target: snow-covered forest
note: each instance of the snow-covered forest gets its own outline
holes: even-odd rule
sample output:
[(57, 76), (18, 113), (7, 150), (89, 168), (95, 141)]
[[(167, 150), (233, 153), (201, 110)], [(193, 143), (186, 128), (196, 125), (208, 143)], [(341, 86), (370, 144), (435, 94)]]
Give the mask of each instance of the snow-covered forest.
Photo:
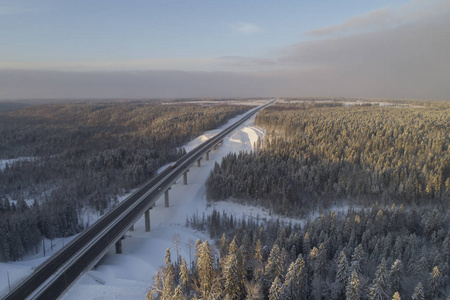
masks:
[(450, 196), (450, 102), (430, 102), (425, 106), (417, 108), (405, 107), (384, 107), (368, 105), (347, 107), (334, 103), (288, 104), (273, 106), (259, 113), (256, 118), (256, 124), (266, 129), (268, 135), (266, 139), (257, 143), (255, 151), (248, 153), (231, 154), (215, 167), (207, 183), (207, 197), (212, 200), (221, 200), (231, 197), (235, 200), (254, 203), (273, 209), (277, 213), (288, 215), (300, 215), (320, 206), (325, 207), (337, 202), (345, 202), (360, 205), (371, 205), (375, 203), (389, 203), (425, 205), (430, 204), (448, 207)]
[[(216, 128), (231, 118), (248, 110), (250, 106), (206, 105), (182, 104), (170, 105), (158, 103), (130, 102), (86, 102), (80, 103), (41, 105), (1, 113), (0, 122), (0, 159), (9, 159), (0, 170), (0, 261), (19, 260), (26, 254), (38, 251), (43, 237), (50, 239), (72, 235), (82, 230), (84, 226), (81, 213), (83, 208), (102, 214), (117, 202), (117, 196), (128, 192), (153, 176), (159, 167), (177, 159), (184, 151), (180, 146), (207, 130)], [(11, 158), (28, 157), (24, 159), (11, 160)]]
[[(147, 293), (147, 299), (431, 299), (449, 299), (450, 295), (450, 202), (450, 102), (406, 102), (396, 101), (396, 105), (386, 106), (375, 103), (347, 106), (340, 102), (301, 101), (295, 103), (287, 102), (269, 107), (257, 115), (255, 124), (267, 130), (266, 138), (257, 142), (252, 152), (231, 153), (215, 166), (206, 183), (206, 195), (210, 201), (225, 200), (264, 207), (273, 213), (300, 219), (298, 223), (288, 223), (249, 217), (237, 218), (229, 214), (215, 211), (209, 215), (194, 215), (187, 219), (188, 226), (207, 232), (211, 237), (210, 241), (197, 241), (195, 261), (189, 266), (183, 257), (170, 258), (170, 251), (166, 252), (165, 266), (155, 275), (153, 288)], [(314, 219), (301, 219), (323, 209), (329, 211)], [(352, 207), (346, 212), (338, 213), (331, 209), (336, 205)]]
[(181, 256), (170, 261), (170, 253), (166, 253), (166, 265), (156, 274), (154, 287), (147, 295), (148, 299), (321, 299), (394, 299), (395, 294), (402, 299), (445, 299), (450, 293), (449, 277), (450, 249), (450, 214), (441, 212), (437, 209), (420, 211), (393, 206), (375, 206), (362, 210), (350, 210), (346, 213), (327, 213), (303, 225), (251, 218), (235, 218), (231, 215), (214, 211), (211, 215), (199, 217), (195, 214), (189, 218), (188, 225), (200, 230), (206, 230), (215, 242), (197, 241), (195, 259), (190, 267)]

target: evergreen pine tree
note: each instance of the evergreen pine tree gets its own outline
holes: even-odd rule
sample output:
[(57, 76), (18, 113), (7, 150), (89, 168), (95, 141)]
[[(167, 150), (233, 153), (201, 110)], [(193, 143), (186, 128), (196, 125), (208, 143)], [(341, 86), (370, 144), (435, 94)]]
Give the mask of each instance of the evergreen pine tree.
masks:
[(305, 264), (301, 255), (301, 253), (296, 261), (291, 263), (286, 275), (285, 281), (283, 285), (282, 294), (284, 299), (303, 299), (303, 290), (306, 284), (305, 281)]
[(189, 294), (190, 289), (189, 280), (190, 282), (189, 276), (190, 278), (189, 270), (185, 259), (183, 256), (182, 261), (180, 268), (180, 274), (179, 274), (181, 285), (182, 290), (184, 294)]
[(169, 247), (166, 251), (165, 258), (165, 262), (166, 264), (163, 275), (163, 288), (161, 298), (163, 300), (171, 300), (174, 292), (175, 284), (175, 279), (174, 268), (172, 264), (171, 263), (170, 255), (170, 251)]
[(386, 266), (386, 260), (383, 258), (380, 264), (378, 265), (372, 287), (370, 289), (370, 294), (369, 298), (372, 300), (389, 300), (391, 295), (389, 281), (389, 275)]
[(240, 286), (240, 280), (241, 282), (240, 273), (238, 259), (235, 253), (230, 253), (225, 259), (224, 264), (222, 268), (223, 269), (224, 285), (224, 291), (226, 295), (228, 295), (231, 300), (239, 299), (242, 292)]
[(345, 251), (341, 251), (339, 258), (338, 258), (336, 275), (335, 280), (336, 287), (337, 291), (337, 294), (340, 295), (345, 294), (345, 288), (349, 275), (349, 268), (347, 258), (344, 252)]
[(171, 259), (170, 248), (168, 248), (166, 249), (165, 258), (165, 262), (166, 266), (170, 265), (171, 263)]
[(351, 268), (352, 272), (354, 270), (359, 274), (364, 274), (364, 252), (363, 248), (361, 244), (359, 244), (355, 249), (353, 254), (352, 257), (351, 264)]
[(228, 242), (226, 238), (225, 233), (223, 233), (219, 243), (219, 252), (220, 258), (221, 258), (225, 257), (228, 251)]
[(394, 263), (391, 268), (390, 274), (391, 284), (391, 289), (392, 291), (403, 292), (403, 286), (404, 276), (403, 265), (401, 261), (397, 259)]
[(178, 285), (175, 290), (174, 293), (173, 298), (172, 296), (171, 300), (187, 300), (187, 299), (184, 295), (182, 291), (182, 289), (181, 285)]
[(392, 298), (392, 300), (401, 300), (401, 298), (399, 292), (395, 292)]
[(358, 300), (360, 299), (359, 294), (360, 287), (360, 283), (358, 274), (356, 270), (353, 270), (348, 280), (346, 288), (346, 300)]
[[(311, 244), (308, 230), (305, 234), (303, 241), (303, 254), (308, 256), (311, 250)], [(306, 258), (307, 260), (307, 257)]]
[(198, 245), (198, 250), (196, 254), (197, 258), (197, 264), (199, 283), (200, 292), (204, 298), (209, 294), (214, 280), (213, 273), (213, 258), (210, 246), (207, 240), (205, 242)]
[(262, 300), (263, 298), (263, 293), (261, 284), (259, 282), (251, 281), (247, 281), (245, 284), (246, 296), (245, 300)]
[(428, 297), (431, 299), (439, 298), (441, 295), (441, 289), (442, 285), (441, 280), (441, 274), (437, 266), (435, 266), (430, 274), (430, 277), (428, 283)]
[(274, 282), (275, 278), (280, 277), (283, 275), (281, 270), (280, 259), (280, 250), (277, 244), (274, 244), (270, 253), (267, 263), (265, 267), (264, 275), (266, 283), (266, 292), (273, 282)]
[(282, 286), (280, 277), (276, 277), (271, 286), (269, 292), (269, 300), (279, 300), (283, 299), (282, 294)]
[(415, 286), (414, 292), (412, 296), (412, 300), (425, 300), (425, 294), (424, 296), (423, 286), (421, 282), (419, 282), (416, 287)]
[(262, 253), (262, 248), (261, 241), (262, 240), (258, 239), (255, 247), (254, 256), (255, 264), (253, 270), (253, 277), (255, 281), (259, 281), (262, 277), (264, 274), (264, 267)]
[(262, 248), (261, 241), (262, 240), (258, 239), (255, 248), (254, 257), (258, 263), (259, 261), (261, 264), (263, 259), (262, 254)]
[(326, 275), (327, 267), (326, 269), (327, 261), (327, 252), (324, 243), (321, 243), (318, 250), (317, 257), (315, 264), (314, 274), (317, 276), (322, 280), (324, 280)]

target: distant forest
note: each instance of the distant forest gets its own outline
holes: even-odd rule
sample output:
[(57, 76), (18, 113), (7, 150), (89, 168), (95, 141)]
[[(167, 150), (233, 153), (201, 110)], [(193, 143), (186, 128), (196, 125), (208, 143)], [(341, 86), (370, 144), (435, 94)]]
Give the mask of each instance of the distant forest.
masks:
[(84, 229), (79, 214), (84, 207), (102, 214), (115, 204), (118, 196), (129, 191), (152, 177), (161, 166), (180, 157), (184, 152), (182, 145), (207, 130), (217, 128), (231, 118), (248, 110), (250, 106), (236, 106), (218, 105), (208, 106), (185, 104), (170, 105), (146, 103), (112, 102), (41, 105), (0, 113), (0, 159), (27, 157), (7, 165), (0, 173), (0, 261), (19, 260), (27, 253), (37, 251), (43, 237), (52, 238), (72, 235)]
[(256, 124), (266, 130), (267, 136), (264, 141), (259, 141), (251, 153), (230, 154), (223, 159), (221, 164), (216, 164), (207, 182), (207, 195), (210, 200), (221, 200), (229, 198), (242, 202), (258, 204), (284, 215), (300, 216), (319, 206), (324, 207), (343, 201), (349, 203), (369, 206), (375, 203), (391, 203), (425, 205), (430, 204), (448, 208), (450, 197), (450, 103), (443, 102), (412, 102), (412, 106), (388, 107), (368, 104), (345, 107), (340, 103), (309, 103), (274, 105), (260, 112), (256, 118)]

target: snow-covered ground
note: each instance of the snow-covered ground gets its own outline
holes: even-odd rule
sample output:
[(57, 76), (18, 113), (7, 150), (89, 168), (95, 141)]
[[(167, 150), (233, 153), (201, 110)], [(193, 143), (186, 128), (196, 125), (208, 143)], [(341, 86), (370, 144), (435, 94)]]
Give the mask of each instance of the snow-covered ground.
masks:
[(281, 99), (277, 102), (281, 104), (286, 103), (302, 103), (311, 104), (315, 103), (318, 104), (322, 103), (333, 104), (341, 104), (346, 107), (357, 106), (368, 105), (384, 107), (401, 108), (407, 108), (405, 107), (414, 108), (423, 108), (423, 106), (414, 105), (405, 103), (395, 103), (383, 101), (362, 101), (358, 100), (354, 101), (347, 101), (325, 100), (285, 100)]
[[(4, 263), (0, 263), (0, 296), (6, 294), (9, 288), (9, 286), (13, 287), (24, 278), (33, 272), (34, 268), (35, 268), (42, 263), (78, 235), (75, 235), (70, 237), (54, 239), (53, 242), (45, 238), (44, 243), (40, 247), (38, 254), (30, 254), (24, 257), (25, 258), (21, 261)], [(42, 250), (42, 246), (45, 246), (45, 257)]]
[[(157, 269), (164, 263), (164, 256), (166, 248), (171, 248), (175, 258), (174, 237), (178, 237), (180, 254), (189, 262), (193, 254), (193, 246), (198, 239), (206, 240), (208, 236), (203, 233), (185, 227), (187, 217), (195, 213), (202, 214), (212, 212), (213, 208), (238, 215), (251, 215), (260, 217), (272, 217), (261, 209), (223, 202), (207, 205), (205, 197), (205, 182), (216, 161), (220, 163), (221, 159), (230, 152), (237, 152), (245, 150), (251, 150), (258, 137), (264, 137), (264, 130), (255, 126), (253, 117), (227, 137), (216, 151), (210, 152), (210, 161), (202, 160), (201, 167), (193, 166), (188, 174), (188, 185), (184, 186), (180, 178), (170, 191), (170, 207), (165, 209), (163, 197), (157, 201), (156, 207), (151, 210), (151, 232), (145, 232), (143, 216), (135, 225), (135, 230), (128, 233), (128, 237), (123, 242), (123, 254), (117, 255), (112, 248), (100, 262), (96, 270), (91, 270), (84, 275), (63, 295), (61, 299), (143, 299), (152, 282)], [(0, 263), (0, 296), (8, 291), (8, 275), (12, 287), (29, 273), (50, 255), (62, 247), (63, 242), (67, 243), (70, 239), (66, 238), (52, 241), (56, 246), (50, 251), (50, 241), (46, 241), (46, 258), (42, 253), (26, 256), (21, 262)], [(188, 152), (241, 117), (232, 119), (221, 128), (209, 131), (184, 146)], [(89, 218), (90, 224), (99, 217), (92, 214)]]
[(16, 162), (21, 161), (30, 161), (34, 159), (33, 157), (20, 157), (18, 158), (10, 159), (6, 159), (0, 160), (0, 171), (5, 169), (7, 164), (10, 166)]

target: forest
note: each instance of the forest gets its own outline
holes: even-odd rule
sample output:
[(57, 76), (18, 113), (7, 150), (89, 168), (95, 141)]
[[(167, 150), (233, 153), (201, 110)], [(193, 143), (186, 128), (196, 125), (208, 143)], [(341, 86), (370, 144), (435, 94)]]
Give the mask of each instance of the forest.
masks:
[(450, 102), (432, 103), (422, 107), (384, 107), (368, 105), (345, 107), (339, 103), (301, 104), (288, 104), (272, 106), (260, 112), (256, 118), (256, 124), (266, 130), (267, 136), (264, 141), (259, 141), (252, 153), (230, 154), (215, 166), (207, 182), (207, 195), (210, 200), (232, 199), (236, 201), (261, 205), (280, 214), (298, 216), (307, 213), (312, 209), (343, 202), (365, 206), (377, 203), (393, 203), (413, 205), (438, 205), (448, 208), (450, 196)]
[(173, 105), (157, 102), (101, 101), (103, 102), (59, 103), (29, 106), (25, 108), (0, 113), (0, 159), (20, 158), (0, 168), (0, 261), (19, 260), (27, 253), (38, 252), (43, 237), (50, 239), (72, 235), (83, 230), (82, 209), (103, 214), (117, 203), (117, 198), (151, 178), (160, 167), (178, 158), (185, 152), (182, 145), (207, 130), (217, 128), (231, 118), (248, 110), (250, 106), (178, 104)]
[(193, 215), (187, 221), (188, 226), (208, 232), (214, 242), (197, 240), (195, 258), (189, 265), (182, 256), (171, 260), (169, 248), (165, 257), (165, 265), (156, 274), (153, 288), (147, 293), (147, 299), (268, 299), (272, 300), (285, 299), (368, 299), (372, 300), (379, 299), (448, 299), (450, 295), (450, 214), (436, 209), (407, 209), (402, 206), (373, 206), (369, 208), (339, 213), (331, 211), (313, 220), (298, 224), (286, 223), (278, 219), (269, 221), (253, 217), (238, 219), (223, 212), (214, 211), (208, 216)]

